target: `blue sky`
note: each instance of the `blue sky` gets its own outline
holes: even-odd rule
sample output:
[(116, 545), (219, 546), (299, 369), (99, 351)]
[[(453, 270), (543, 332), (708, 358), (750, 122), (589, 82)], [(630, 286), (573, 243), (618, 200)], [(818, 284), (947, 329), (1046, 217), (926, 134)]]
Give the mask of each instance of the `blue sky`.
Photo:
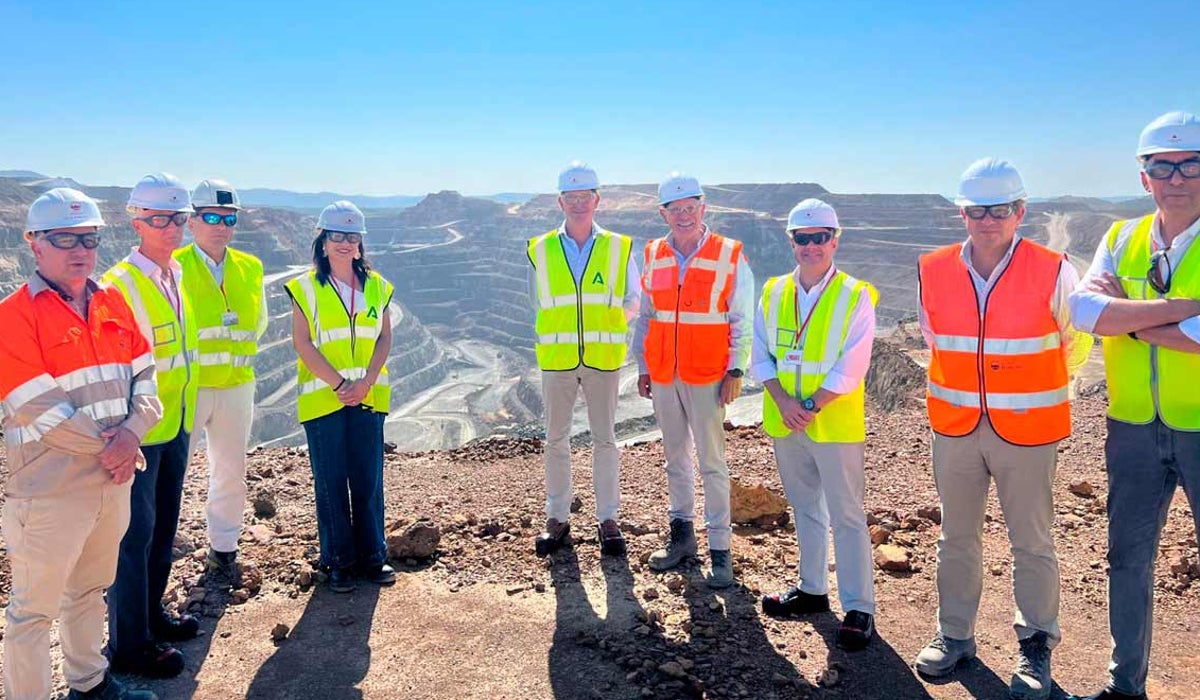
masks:
[(1200, 2), (1091, 2), (917, 3), (803, 2), (571, 3), (511, 2), (379, 3), (290, 1), (157, 3), (0, 0), (0, 26), (5, 36), (0, 121), (0, 169), (30, 169), (94, 184), (130, 185), (144, 173), (162, 168), (190, 181), (222, 176), (238, 186), (372, 194), (417, 194), (449, 188), (473, 194), (553, 190), (556, 172), (573, 157), (591, 161), (605, 183), (658, 182), (670, 169), (684, 169), (708, 183), (815, 181), (837, 192), (951, 192), (967, 163), (986, 154), (1009, 158), (1021, 169), (1032, 196), (1139, 194), (1133, 151), (1139, 131), (1152, 118), (1172, 108), (1200, 112), (1200, 43), (1189, 36), (1200, 22)]

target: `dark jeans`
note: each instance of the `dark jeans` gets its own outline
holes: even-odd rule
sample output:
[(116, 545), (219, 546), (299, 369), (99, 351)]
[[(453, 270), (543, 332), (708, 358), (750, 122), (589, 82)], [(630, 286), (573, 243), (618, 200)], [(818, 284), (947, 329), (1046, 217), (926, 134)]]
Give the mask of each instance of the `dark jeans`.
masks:
[(343, 408), (334, 413), (304, 422), (314, 482), (322, 565), (330, 568), (379, 567), (386, 560), (386, 545), (384, 536), (383, 457), (383, 430), (384, 414), (360, 406)]
[(136, 473), (131, 489), (130, 524), (121, 542), (115, 580), (107, 594), (110, 653), (115, 657), (135, 655), (154, 640), (150, 629), (164, 616), (162, 599), (166, 589), (172, 563), (172, 549), (179, 519), (181, 499), (187, 464), (189, 434), (181, 429), (175, 438), (165, 443), (140, 448), (146, 460), (146, 471)]
[(1109, 520), (1108, 539), (1110, 628), (1114, 645), (1109, 669), (1113, 690), (1133, 695), (1144, 692), (1151, 648), (1154, 588), (1154, 566), (1161, 534), (1177, 484), (1181, 485), (1190, 504), (1196, 529), (1200, 534), (1200, 433), (1172, 430), (1158, 420), (1146, 425), (1137, 425), (1109, 419), (1106, 449), (1109, 490), (1107, 505)]

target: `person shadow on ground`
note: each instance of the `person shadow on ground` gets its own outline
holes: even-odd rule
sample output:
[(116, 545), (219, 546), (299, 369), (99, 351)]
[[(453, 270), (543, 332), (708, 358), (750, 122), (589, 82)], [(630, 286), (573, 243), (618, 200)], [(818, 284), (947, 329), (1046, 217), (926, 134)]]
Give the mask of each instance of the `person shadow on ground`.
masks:
[(367, 675), (371, 661), (370, 637), (375, 610), (381, 589), (374, 585), (360, 583), (352, 593), (344, 594), (335, 593), (322, 586), (313, 591), (301, 617), (286, 639), (277, 643), (277, 651), (258, 669), (246, 695), (247, 700), (361, 700), (363, 693), (357, 686)]
[[(549, 675), (555, 700), (590, 699), (729, 697), (735, 691), (760, 700), (798, 697), (814, 688), (768, 640), (754, 610), (755, 597), (739, 586), (717, 592), (708, 590), (696, 566), (677, 572), (685, 581), (685, 588), (672, 593), (663, 579), (671, 574), (656, 575), (646, 583), (662, 596), (683, 595), (691, 612), (685, 619), (663, 619), (660, 610), (645, 608), (635, 591), (635, 580), (627, 560), (607, 557), (599, 561), (606, 585), (606, 613), (603, 619), (593, 609), (582, 582), (576, 552), (569, 548), (553, 555), (551, 573), (556, 599), (556, 625), (549, 657)], [(586, 547), (587, 557), (595, 550)]]

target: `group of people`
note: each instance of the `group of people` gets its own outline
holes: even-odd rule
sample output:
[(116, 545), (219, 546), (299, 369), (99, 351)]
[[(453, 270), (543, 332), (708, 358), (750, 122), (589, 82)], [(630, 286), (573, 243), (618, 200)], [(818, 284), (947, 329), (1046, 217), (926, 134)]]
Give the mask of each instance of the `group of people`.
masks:
[[(1157, 206), (1149, 216), (1113, 222), (1082, 279), (1066, 255), (1018, 235), (1029, 199), (1019, 172), (1007, 161), (987, 157), (967, 167), (956, 196), (966, 240), (927, 252), (919, 260), (919, 327), (930, 350), (926, 400), (942, 526), (937, 549), (937, 634), (915, 659), (915, 670), (928, 677), (945, 677), (976, 654), (975, 627), (982, 588), (982, 535), (990, 485), (994, 481), (1011, 545), (1018, 661), (1009, 686), (1013, 699), (1048, 698), (1052, 690), (1051, 655), (1059, 641), (1060, 580), (1053, 535), (1057, 444), (1071, 433), (1072, 378), (1091, 353), (1094, 335), (1102, 338), (1109, 402), (1105, 455), (1108, 477), (1110, 627), (1113, 645), (1108, 684), (1085, 700), (1144, 699), (1150, 654), (1154, 561), (1175, 485), (1183, 485), (1200, 533), (1200, 396), (1186, 387), (1200, 369), (1200, 252), (1189, 253), (1200, 230), (1200, 118), (1172, 111), (1145, 126), (1136, 151), (1142, 184)], [(875, 604), (871, 544), (864, 509), (865, 382), (875, 333), (876, 288), (839, 270), (834, 259), (843, 230), (832, 205), (808, 198), (790, 210), (779, 252), (788, 246), (797, 265), (791, 273), (766, 280), (754, 305), (755, 284), (741, 244), (705, 225), (705, 195), (697, 179), (675, 172), (658, 187), (659, 212), (669, 231), (636, 254), (630, 237), (603, 229), (594, 220), (601, 199), (596, 171), (577, 161), (561, 172), (558, 185), (563, 224), (527, 243), (537, 351), (545, 408), (546, 529), (534, 540), (538, 556), (569, 545), (572, 489), (569, 436), (573, 407), (582, 391), (590, 424), (598, 539), (602, 556), (623, 556), (627, 548), (619, 526), (619, 454), (615, 439), (615, 412), (630, 323), (639, 394), (652, 400), (665, 454), (669, 506), (667, 542), (648, 559), (652, 570), (669, 570), (696, 556), (694, 473), (700, 467), (709, 558), (706, 583), (715, 589), (733, 585), (729, 473), (724, 451), (724, 408), (739, 396), (746, 371), (763, 384), (763, 430), (773, 438), (778, 471), (793, 512), (799, 549), (798, 584), (761, 598), (765, 615), (786, 616), (829, 612), (828, 543), (831, 530), (842, 618), (836, 642), (851, 651), (867, 646), (874, 635)]]
[[(3, 693), (11, 700), (47, 700), (51, 695), (50, 627), (57, 617), (70, 699), (154, 700), (154, 693), (126, 688), (110, 674), (114, 671), (156, 678), (175, 677), (186, 665), (177, 643), (199, 635), (200, 623), (192, 614), (170, 614), (164, 606), (187, 466), (204, 433), (208, 462), (206, 588), (229, 590), (242, 582), (237, 552), (246, 501), (246, 451), (254, 412), (255, 358), (269, 319), (261, 260), (229, 245), (243, 209), (237, 191), (224, 180), (202, 180), (191, 193), (175, 176), (159, 173), (146, 176), (133, 187), (126, 208), (139, 243), (97, 282), (93, 277), (104, 219), (96, 202), (73, 188), (51, 188), (30, 205), (24, 234), (37, 264), (28, 282), (0, 303), (0, 386), (8, 467), (2, 522), (13, 579), (4, 638)], [(396, 579), (387, 563), (383, 531), (382, 428), (390, 397), (385, 362), (392, 346), (388, 312), (393, 287), (372, 270), (364, 251), (365, 218), (352, 203), (341, 201), (322, 211), (312, 249), (313, 268), (287, 283), (298, 364), (297, 414), (308, 438), (316, 497), (321, 559), (332, 591), (351, 591), (359, 580), (385, 585)], [(194, 240), (183, 246), (185, 226)]]
[[(30, 205), (25, 234), (37, 267), (29, 281), (0, 303), (0, 391), (8, 467), (2, 521), (13, 578), (4, 641), (4, 691), (10, 700), (45, 700), (51, 694), (50, 626), (58, 618), (70, 699), (154, 700), (154, 693), (124, 688), (111, 671), (168, 678), (185, 668), (177, 643), (200, 633), (196, 618), (163, 608), (187, 464), (204, 432), (209, 464), (207, 587), (239, 585), (238, 544), (246, 498), (245, 457), (256, 387), (253, 363), (269, 319), (260, 260), (229, 245), (242, 209), (236, 189), (221, 180), (204, 180), (190, 193), (176, 177), (161, 172), (139, 180), (126, 205), (139, 244), (97, 282), (93, 277), (104, 219), (96, 202), (72, 188), (53, 188)], [(1108, 426), (1110, 627), (1114, 642), (1109, 684), (1088, 700), (1144, 698), (1152, 624), (1154, 559), (1175, 485), (1183, 485), (1200, 528), (1200, 398), (1185, 385), (1200, 369), (1200, 254), (1187, 254), (1200, 229), (1200, 119), (1173, 111), (1145, 127), (1137, 150), (1143, 185), (1158, 207), (1152, 215), (1112, 224), (1083, 280), (1065, 256), (1018, 235), (1028, 197), (1018, 171), (1006, 161), (984, 158), (965, 170), (956, 200), (968, 237), (920, 256), (920, 328), (931, 351), (926, 400), (933, 437), (933, 471), (943, 513), (937, 560), (938, 633), (914, 661), (921, 674), (941, 677), (975, 654), (974, 627), (982, 586), (982, 533), (989, 483), (995, 481), (1012, 548), (1019, 663), (1010, 685), (1014, 698), (1046, 698), (1051, 690), (1051, 650), (1059, 643), (1059, 575), (1052, 534), (1056, 445), (1071, 433), (1070, 382), (1101, 335), (1110, 400)], [(700, 467), (709, 563), (705, 581), (718, 590), (734, 584), (729, 484), (723, 425), (726, 406), (739, 397), (746, 370), (763, 384), (763, 428), (773, 439), (780, 478), (794, 512), (800, 557), (798, 585), (762, 598), (764, 613), (783, 617), (829, 611), (828, 538), (832, 529), (842, 619), (836, 641), (852, 651), (869, 645), (876, 627), (871, 547), (864, 511), (865, 382), (875, 331), (876, 288), (837, 269), (834, 258), (843, 231), (833, 206), (810, 198), (792, 208), (784, 231), (796, 268), (757, 287), (741, 243), (707, 227), (705, 195), (697, 178), (674, 173), (658, 187), (659, 213), (669, 230), (636, 254), (631, 239), (595, 224), (600, 185), (595, 170), (577, 161), (558, 177), (562, 225), (527, 242), (537, 364), (541, 370), (546, 426), (546, 523), (534, 546), (541, 557), (569, 544), (572, 489), (569, 436), (572, 412), (581, 389), (589, 413), (598, 538), (604, 556), (624, 556), (615, 424), (620, 371), (632, 346), (640, 396), (651, 400), (664, 439), (670, 536), (648, 565), (663, 572), (696, 556), (694, 478)], [(383, 534), (382, 431), (390, 400), (391, 284), (372, 269), (365, 252), (365, 216), (350, 202), (338, 201), (320, 212), (310, 270), (286, 282), (298, 368), (297, 405), (314, 477), (321, 565), (334, 592), (394, 582)]]

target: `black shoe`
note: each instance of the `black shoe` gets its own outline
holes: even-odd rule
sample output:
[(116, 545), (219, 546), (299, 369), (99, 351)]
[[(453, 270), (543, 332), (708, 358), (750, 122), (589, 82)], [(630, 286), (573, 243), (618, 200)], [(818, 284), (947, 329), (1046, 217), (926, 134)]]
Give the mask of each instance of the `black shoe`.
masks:
[(856, 651), (865, 648), (872, 639), (875, 629), (872, 615), (861, 611), (853, 610), (846, 614), (837, 632), (837, 645), (848, 651)]
[(127, 689), (109, 674), (99, 685), (86, 692), (71, 689), (66, 700), (158, 700), (157, 696), (152, 691)]
[(199, 634), (200, 626), (199, 621), (195, 616), (184, 614), (177, 617), (171, 617), (165, 614), (157, 621), (152, 621), (150, 628), (151, 633), (155, 640), (161, 642), (183, 642), (194, 638)]
[(1118, 692), (1109, 688), (1105, 689), (1095, 694), (1087, 696), (1070, 696), (1069, 700), (1148, 700), (1147, 696), (1144, 692), (1139, 694), (1132, 695)]
[(571, 545), (569, 523), (561, 523), (554, 519), (549, 519), (546, 526), (546, 530), (535, 538), (535, 552), (538, 557), (544, 557), (563, 547)]
[(183, 653), (168, 644), (149, 644), (140, 651), (130, 656), (113, 656), (111, 660), (111, 669), (115, 672), (142, 676), (150, 678), (172, 678), (178, 675), (184, 670), (185, 664)]
[(597, 527), (599, 541), (602, 556), (624, 557), (627, 553), (626, 541), (621, 532), (617, 521), (609, 519), (602, 522)]
[(786, 591), (772, 594), (764, 595), (761, 602), (763, 611), (767, 615), (779, 617), (791, 615), (805, 615), (826, 612), (830, 610), (828, 595), (811, 594), (801, 591), (797, 586)]
[(334, 568), (330, 570), (328, 577), (328, 583), (330, 590), (336, 593), (347, 593), (352, 592), (355, 588), (354, 578), (350, 569), (346, 568)]
[(391, 585), (395, 583), (396, 579), (396, 571), (389, 565), (385, 563), (378, 566), (366, 568), (360, 571), (360, 578), (365, 581), (380, 585)]

